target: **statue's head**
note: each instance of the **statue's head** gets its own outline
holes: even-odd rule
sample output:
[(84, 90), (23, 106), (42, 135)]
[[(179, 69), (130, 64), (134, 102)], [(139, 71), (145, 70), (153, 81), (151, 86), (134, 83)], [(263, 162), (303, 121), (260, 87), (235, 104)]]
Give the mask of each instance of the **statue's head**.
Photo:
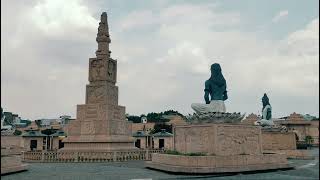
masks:
[(266, 93), (264, 93), (264, 97), (263, 95), (262, 99), (263, 109), (266, 105), (270, 105), (269, 100), (269, 99)]
[(221, 68), (219, 64), (217, 63), (215, 63), (211, 65), (211, 74), (214, 74), (218, 72), (221, 72)]
[(104, 11), (101, 15), (101, 22), (106, 23), (107, 23), (107, 13), (105, 12)]

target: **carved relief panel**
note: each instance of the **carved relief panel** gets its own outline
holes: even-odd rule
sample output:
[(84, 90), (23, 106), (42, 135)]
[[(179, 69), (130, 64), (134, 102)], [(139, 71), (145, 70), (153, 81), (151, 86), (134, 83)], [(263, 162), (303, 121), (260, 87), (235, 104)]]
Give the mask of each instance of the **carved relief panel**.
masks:
[(86, 100), (86, 104), (103, 103), (114, 105), (118, 105), (118, 87), (113, 85), (109, 85), (87, 85)]
[(106, 98), (107, 93), (106, 86), (87, 86), (87, 94), (86, 92), (87, 98), (87, 103), (91, 104), (92, 103), (98, 103), (103, 102)]
[(108, 81), (115, 83), (116, 83), (117, 69), (117, 61), (110, 58), (108, 61), (107, 76)]
[(217, 138), (217, 142), (218, 140), (219, 144), (217, 148), (217, 154), (222, 155), (229, 155), (250, 154), (259, 154), (262, 152), (260, 143), (259, 139), (260, 133), (259, 128), (255, 127), (244, 127), (244, 126), (240, 128), (236, 126), (232, 127), (233, 126), (224, 126), (222, 125), (218, 127)]
[(114, 121), (110, 121), (110, 131), (112, 135), (127, 135), (127, 133), (128, 125), (126, 121), (116, 121), (112, 120)]
[(90, 58), (89, 63), (89, 80), (90, 82), (99, 81), (103, 81), (107, 80), (107, 61), (102, 59), (94, 58)]
[(108, 81), (114, 83), (116, 83), (117, 69), (117, 61), (110, 58), (108, 60), (100, 58), (90, 58), (89, 61), (89, 80), (90, 82), (101, 81)]
[(86, 135), (94, 135), (95, 133), (94, 121), (83, 121), (81, 124), (81, 134)]

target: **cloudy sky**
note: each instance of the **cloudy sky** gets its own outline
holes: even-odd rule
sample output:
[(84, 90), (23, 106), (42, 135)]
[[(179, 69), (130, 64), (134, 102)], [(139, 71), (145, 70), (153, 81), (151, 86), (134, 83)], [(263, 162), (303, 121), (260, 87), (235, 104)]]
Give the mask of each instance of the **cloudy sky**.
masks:
[(196, 102), (203, 102), (204, 81), (210, 77), (210, 64), (220, 62), (227, 84), (229, 99), (225, 102), (228, 112), (236, 112), (261, 114), (261, 98), (266, 91), (273, 109), (273, 117), (286, 116), (293, 112), (306, 113), (319, 116), (319, 2), (315, 0), (247, 0), (201, 1), (195, 0), (183, 1), (155, 0), (151, 1), (143, 0), (130, 1), (126, 0), (31, 0), (27, 1), (15, 0), (3, 0), (1, 4), (1, 105), (5, 110), (17, 113), (23, 118), (53, 118), (65, 114), (75, 117), (76, 104), (83, 104), (85, 100), (85, 86), (88, 82), (88, 58), (94, 57), (97, 46), (95, 41), (100, 14), (105, 10), (108, 14), (111, 42), (112, 57), (118, 60), (118, 80), (120, 104), (126, 106), (127, 113), (137, 115), (150, 112), (158, 112), (170, 109), (177, 110), (185, 114), (193, 112), (189, 104)]

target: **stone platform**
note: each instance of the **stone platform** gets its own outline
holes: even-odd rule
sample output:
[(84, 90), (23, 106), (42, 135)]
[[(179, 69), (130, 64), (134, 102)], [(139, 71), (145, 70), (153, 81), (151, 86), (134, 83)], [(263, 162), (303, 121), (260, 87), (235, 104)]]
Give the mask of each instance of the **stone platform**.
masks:
[(138, 150), (138, 148), (134, 147), (132, 142), (109, 142), (106, 141), (102, 142), (68, 142), (65, 147), (57, 151), (62, 152), (70, 151), (77, 152), (106, 152), (117, 151), (126, 150), (124, 151), (131, 150)]
[(239, 125), (227, 124), (219, 124), (207, 123), (209, 124), (176, 126), (173, 131), (174, 137), (174, 149), (179, 152), (184, 153), (205, 153), (208, 155), (215, 155), (224, 156), (244, 154), (263, 154), (262, 145), (261, 131), (260, 127), (254, 126)]
[(293, 168), (288, 165), (286, 155), (276, 154), (249, 155), (243, 155), (221, 156), (185, 156), (181, 155), (161, 154), (152, 154), (152, 161), (146, 162), (146, 165), (148, 168), (177, 173), (203, 174), (214, 173), (230, 173), (252, 171), (266, 170), (281, 169), (286, 169)]
[(228, 124), (217, 124), (209, 123), (211, 124), (190, 125), (176, 126), (174, 129), (174, 150), (183, 154), (196, 153), (207, 154), (203, 156), (177, 155), (167, 154), (152, 154), (152, 161), (146, 163), (146, 167), (154, 169), (177, 173), (228, 173), (248, 171), (283, 169), (291, 168), (288, 163), (287, 158), (285, 154), (267, 154), (263, 153), (261, 127), (255, 126)]
[(293, 132), (267, 131), (262, 130), (262, 141), (263, 149), (264, 151), (269, 150), (295, 150), (296, 148), (296, 142), (295, 135)]
[(290, 132), (270, 131), (262, 130), (262, 136), (263, 152), (266, 153), (271, 153), (284, 154), (288, 157), (286, 158), (297, 159), (314, 159), (315, 157), (310, 154), (308, 150), (303, 150), (297, 149), (296, 141), (294, 132)]
[(22, 164), (21, 159), (21, 152), (11, 148), (1, 148), (1, 175), (3, 175), (11, 173), (23, 171), (27, 170), (27, 164)]
[(315, 158), (316, 157), (312, 155), (309, 150), (305, 150), (296, 149), (292, 150), (267, 150), (263, 151), (266, 153), (271, 153), (282, 154), (286, 155), (288, 159), (292, 159), (309, 160), (314, 160)]

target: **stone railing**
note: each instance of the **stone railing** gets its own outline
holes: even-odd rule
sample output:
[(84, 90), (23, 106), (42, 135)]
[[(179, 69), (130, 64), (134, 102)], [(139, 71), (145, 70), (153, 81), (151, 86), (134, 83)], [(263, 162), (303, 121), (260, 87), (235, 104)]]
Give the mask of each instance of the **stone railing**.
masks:
[(162, 153), (165, 151), (163, 150), (137, 150), (133, 151), (119, 151), (97, 152), (67, 152), (47, 151), (49, 152), (43, 151), (34, 151), (22, 152), (22, 160), (25, 162), (117, 162), (121, 161), (140, 160), (151, 160), (151, 154), (154, 153)]

